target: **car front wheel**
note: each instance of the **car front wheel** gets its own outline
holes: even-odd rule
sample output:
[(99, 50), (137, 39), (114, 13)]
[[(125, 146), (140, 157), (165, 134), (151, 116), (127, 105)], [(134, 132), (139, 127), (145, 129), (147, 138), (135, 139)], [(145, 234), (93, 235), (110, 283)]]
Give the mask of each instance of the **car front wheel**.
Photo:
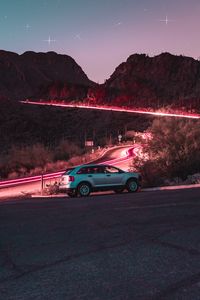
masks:
[(126, 187), (129, 193), (130, 191), (130, 193), (137, 192), (139, 188), (139, 186), (137, 180), (133, 179), (129, 179), (127, 182)]
[(89, 195), (91, 191), (91, 188), (89, 184), (86, 182), (82, 182), (84, 183), (80, 183), (77, 189), (78, 190), (78, 194), (82, 197), (86, 196), (90, 196)]

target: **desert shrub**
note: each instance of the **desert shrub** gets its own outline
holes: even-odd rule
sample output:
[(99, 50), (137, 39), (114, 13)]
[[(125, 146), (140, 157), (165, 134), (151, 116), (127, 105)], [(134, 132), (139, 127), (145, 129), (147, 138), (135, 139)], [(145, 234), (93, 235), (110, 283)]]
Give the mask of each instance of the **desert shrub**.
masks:
[(57, 147), (56, 147), (54, 151), (54, 155), (53, 159), (54, 161), (61, 160), (67, 160), (71, 157), (74, 156), (79, 155), (83, 152), (82, 151), (77, 145), (72, 142), (68, 140), (63, 140), (65, 139), (61, 140)]
[(15, 178), (19, 177), (19, 173), (17, 172), (12, 172), (8, 174), (8, 179), (15, 179)]
[(28, 175), (32, 175), (31, 176), (42, 174), (44, 171), (45, 170), (41, 167), (36, 167), (30, 170)]
[(54, 184), (47, 184), (43, 192), (43, 194), (48, 195), (54, 195), (59, 193), (60, 191), (59, 192), (59, 187), (57, 183), (57, 182), (52, 183)]
[(47, 162), (52, 160), (52, 153), (46, 148), (41, 144), (36, 144), (36, 145), (24, 147), (17, 147), (13, 146), (8, 153), (9, 161), (9, 165), (10, 169), (12, 169), (19, 170), (23, 168), (29, 170), (37, 166), (40, 167), (44, 167)]
[(46, 147), (41, 144), (36, 144), (36, 145), (24, 147), (14, 146), (10, 147), (12, 148), (7, 152), (6, 156), (4, 153), (3, 159), (1, 159), (0, 167), (1, 177), (4, 178), (12, 176), (8, 174), (13, 174), (12, 178), (16, 172), (18, 178), (19, 177), (26, 176), (33, 169), (38, 168), (43, 169), (45, 166), (47, 162), (52, 160), (52, 153)]
[(135, 160), (134, 163), (135, 168), (141, 172), (144, 180), (145, 184), (150, 185), (160, 184), (164, 183), (166, 179), (179, 178), (184, 181), (189, 174), (193, 174), (200, 171), (200, 158), (199, 154), (200, 148), (200, 122), (196, 120), (177, 119), (167, 118), (165, 119), (155, 119), (149, 130), (152, 134), (153, 138), (143, 145), (143, 154), (140, 158)]

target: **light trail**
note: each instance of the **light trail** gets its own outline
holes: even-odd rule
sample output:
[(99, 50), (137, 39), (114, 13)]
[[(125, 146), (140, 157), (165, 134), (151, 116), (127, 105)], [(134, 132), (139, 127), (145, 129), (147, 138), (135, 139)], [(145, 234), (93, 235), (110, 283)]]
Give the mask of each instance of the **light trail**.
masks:
[(97, 106), (91, 105), (68, 104), (51, 103), (43, 102), (24, 101), (20, 101), (21, 103), (33, 105), (40, 105), (53, 106), (67, 108), (77, 108), (99, 110), (109, 111), (122, 112), (129, 113), (144, 114), (157, 116), (166, 117), (174, 117), (183, 118), (196, 119), (200, 119), (200, 114), (179, 113), (156, 112), (148, 111), (137, 109), (132, 109), (116, 107)]

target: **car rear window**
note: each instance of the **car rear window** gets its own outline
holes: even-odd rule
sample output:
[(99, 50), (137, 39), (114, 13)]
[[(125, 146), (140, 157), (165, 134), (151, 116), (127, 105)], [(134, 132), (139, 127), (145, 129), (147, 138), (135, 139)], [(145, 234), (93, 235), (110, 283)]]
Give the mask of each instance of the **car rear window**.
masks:
[(70, 169), (66, 169), (63, 175), (69, 175), (72, 171), (73, 170), (75, 169), (73, 168), (68, 168)]
[(88, 167), (84, 167), (80, 169), (79, 169), (76, 174), (86, 174), (90, 173), (90, 169)]

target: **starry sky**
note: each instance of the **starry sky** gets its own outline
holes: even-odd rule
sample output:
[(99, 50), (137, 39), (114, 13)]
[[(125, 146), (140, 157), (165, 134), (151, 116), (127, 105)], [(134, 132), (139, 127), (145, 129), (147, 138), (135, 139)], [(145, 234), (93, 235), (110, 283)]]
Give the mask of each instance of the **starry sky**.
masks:
[(200, 59), (200, 38), (199, 34), (200, 24), (200, 0), (194, 0), (75, 0), (0, 0), (0, 49), (16, 52), (20, 54), (26, 51), (45, 52), (51, 51), (72, 56), (81, 67), (90, 79), (100, 83), (109, 78), (117, 66), (128, 58), (131, 54), (138, 53), (145, 53), (151, 56), (157, 55), (163, 52), (169, 52), (173, 54), (189, 56)]

